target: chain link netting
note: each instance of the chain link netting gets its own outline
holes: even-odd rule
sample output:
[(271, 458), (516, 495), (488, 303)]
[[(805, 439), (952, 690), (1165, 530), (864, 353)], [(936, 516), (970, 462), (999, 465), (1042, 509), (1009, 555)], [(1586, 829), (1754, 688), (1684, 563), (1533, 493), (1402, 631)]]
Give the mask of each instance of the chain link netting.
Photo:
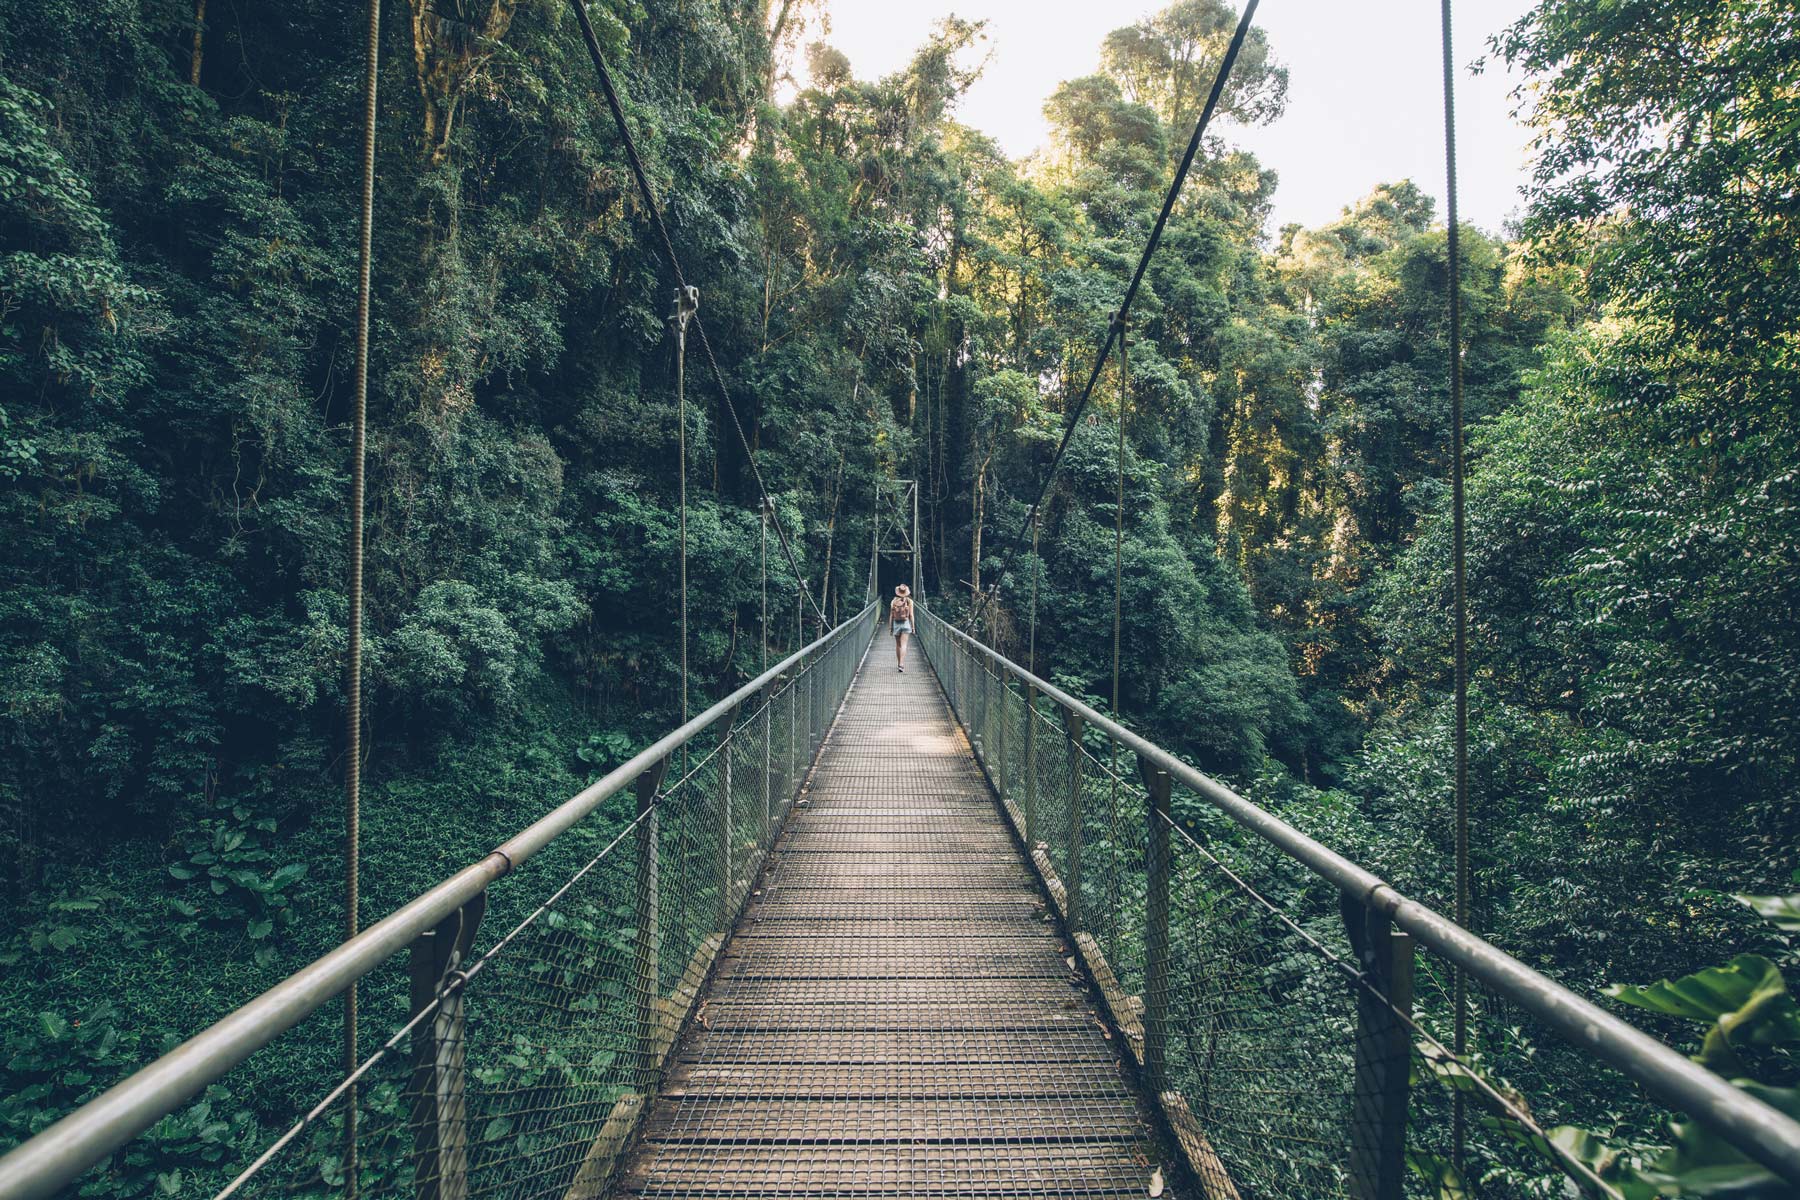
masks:
[[(407, 1005), (408, 1016), (352, 1079), (339, 1083), (219, 1194), (294, 1197), (406, 1196), (440, 1200), (473, 1198), (590, 1200), (610, 1194), (621, 1157), (658, 1087), (670, 1049), (698, 1006), (719, 950), (747, 900), (870, 642), (875, 615), (873, 606), (823, 640), (801, 664), (710, 724), (588, 821), (613, 820), (614, 833), (585, 861), (521, 870), (499, 886), (521, 917), (507, 929), (485, 918), (486, 893), (365, 980), (367, 995)], [(344, 1104), (352, 1094), (359, 1108), (354, 1156), (346, 1152)]]
[(933, 614), (923, 614), (920, 638), (978, 755), (1028, 847), (1060, 916), (1179, 1145), (1197, 1193), (1212, 1200), (1404, 1197), (1457, 1198), (1615, 1196), (1567, 1151), (1560, 1121), (1616, 1128), (1621, 1097), (1643, 1099), (1633, 1085), (1499, 998), (1481, 991), (1477, 1043), (1463, 1059), (1449, 1052), (1451, 968), (1273, 847), (1166, 777), (1141, 776), (1136, 756), (969, 645)]

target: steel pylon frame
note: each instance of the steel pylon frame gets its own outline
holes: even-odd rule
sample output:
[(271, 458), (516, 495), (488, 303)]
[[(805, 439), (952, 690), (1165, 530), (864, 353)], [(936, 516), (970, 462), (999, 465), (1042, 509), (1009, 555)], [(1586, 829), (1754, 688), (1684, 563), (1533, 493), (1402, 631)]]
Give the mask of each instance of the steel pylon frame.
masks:
[[(884, 554), (910, 557), (912, 567), (910, 584), (915, 604), (924, 601), (922, 556), (920, 552), (919, 507), (919, 487), (916, 479), (894, 481), (890, 490), (884, 493), (878, 483), (873, 508), (872, 539), (868, 593), (869, 600), (878, 599), (880, 558)], [(883, 545), (883, 531), (884, 499), (901, 519), (891, 522), (899, 535), (898, 545)]]

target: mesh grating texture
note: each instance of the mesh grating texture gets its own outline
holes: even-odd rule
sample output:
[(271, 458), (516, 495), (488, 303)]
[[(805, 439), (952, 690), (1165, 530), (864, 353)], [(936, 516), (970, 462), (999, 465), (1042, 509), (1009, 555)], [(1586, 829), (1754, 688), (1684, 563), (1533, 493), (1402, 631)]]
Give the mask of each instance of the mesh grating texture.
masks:
[(1114, 1036), (1106, 1029), (922, 655), (898, 673), (885, 637), (872, 649), (684, 1039), (679, 1043), (621, 1180), (627, 1193), (642, 1196), (1145, 1196), (1159, 1162), (1149, 1120), (1125, 1080)]

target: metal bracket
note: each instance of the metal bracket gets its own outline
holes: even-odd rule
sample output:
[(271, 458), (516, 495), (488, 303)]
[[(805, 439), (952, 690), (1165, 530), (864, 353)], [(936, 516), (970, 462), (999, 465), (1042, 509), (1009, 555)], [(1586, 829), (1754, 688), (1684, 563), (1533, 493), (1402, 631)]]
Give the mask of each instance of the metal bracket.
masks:
[(675, 289), (674, 300), (674, 307), (670, 315), (670, 323), (684, 336), (689, 320), (697, 313), (699, 301), (698, 289), (691, 285)]
[(1357, 1011), (1350, 1139), (1350, 1194), (1357, 1200), (1400, 1200), (1406, 1173), (1405, 1159), (1412, 1050), (1410, 1020), (1413, 1000), (1413, 944), (1410, 935), (1394, 929), (1387, 914), (1341, 892), (1340, 906), (1357, 965), (1370, 987), (1352, 984)]
[(640, 816), (649, 811), (665, 778), (669, 767), (670, 759), (665, 755), (643, 771), (634, 782), (637, 803), (636, 812)]
[(414, 1065), (412, 1119), (417, 1200), (465, 1200), (469, 1193), (469, 1147), (466, 1074), (466, 1001), (463, 991), (463, 964), (467, 962), (488, 900), (484, 890), (413, 941), (410, 966), (411, 1010), (414, 1018), (436, 1006), (414, 1029), (411, 1037)]
[(1121, 310), (1112, 310), (1109, 314), (1109, 329), (1116, 330), (1119, 344), (1123, 348), (1127, 346), (1128, 336), (1128, 316)]

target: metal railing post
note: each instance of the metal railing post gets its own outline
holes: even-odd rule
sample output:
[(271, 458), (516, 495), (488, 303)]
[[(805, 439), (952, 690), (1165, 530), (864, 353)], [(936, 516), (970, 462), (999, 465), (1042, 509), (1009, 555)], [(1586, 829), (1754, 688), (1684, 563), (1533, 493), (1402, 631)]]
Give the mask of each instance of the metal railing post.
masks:
[(1008, 733), (1010, 701), (1010, 690), (999, 674), (994, 672), (994, 704), (997, 714), (992, 720), (994, 735), (995, 760), (992, 770), (996, 788), (1003, 800), (1010, 802), (1011, 782), (1011, 772), (1008, 757)]
[(1084, 810), (1083, 738), (1085, 722), (1080, 714), (1063, 708), (1063, 718), (1067, 735), (1072, 744), (1070, 788), (1067, 801), (1069, 835), (1068, 841), (1067, 873), (1065, 878), (1066, 922), (1071, 934), (1082, 927), (1082, 858)]
[(1408, 1020), (1412, 1014), (1414, 949), (1411, 936), (1394, 928), (1388, 916), (1345, 897), (1341, 907), (1362, 972), (1374, 990), (1356, 986), (1357, 1011), (1350, 1139), (1350, 1193), (1354, 1200), (1400, 1200), (1403, 1192), (1412, 1046)]
[(415, 1197), (419, 1200), (466, 1200), (469, 1194), (468, 1116), (466, 1082), (466, 1001), (459, 973), (469, 956), (487, 898), (484, 891), (412, 942), (409, 965), (411, 1014), (415, 1019), (436, 1001), (437, 1010), (415, 1027), (411, 1036), (413, 1061), (412, 1094)]
[(1023, 830), (1028, 854), (1035, 850), (1035, 838), (1037, 830), (1037, 806), (1038, 786), (1036, 764), (1037, 721), (1035, 688), (1028, 684), (1023, 689), (1024, 711), (1024, 732), (1022, 756), (1022, 768), (1024, 775), (1024, 797), (1022, 815)]
[(977, 723), (982, 734), (981, 743), (984, 748), (983, 765), (988, 767), (991, 775), (993, 769), (986, 759), (985, 748), (993, 745), (992, 726), (992, 692), (993, 672), (982, 664), (978, 664), (979, 680), (979, 691)]
[(773, 810), (772, 711), (775, 690), (770, 686), (764, 690), (761, 700), (762, 714), (762, 755), (761, 780), (762, 802), (762, 843), (765, 850), (773, 841)]
[(719, 897), (718, 912), (720, 933), (729, 934), (733, 917), (732, 895), (734, 888), (734, 848), (733, 760), (737, 737), (737, 712), (731, 716), (720, 752), (721, 761), (720, 778), (720, 815), (718, 877)]
[(660, 1065), (656, 1051), (660, 983), (659, 884), (659, 813), (654, 802), (670, 764), (666, 756), (641, 774), (634, 783), (638, 823), (635, 840), (637, 863), (634, 914), (636, 925), (634, 956), (634, 1013), (636, 1028), (639, 1091), (650, 1091)]
[[(966, 668), (968, 677), (964, 682), (968, 692), (967, 724), (978, 745), (985, 728), (984, 721), (985, 672), (983, 666), (971, 657)], [(981, 757), (978, 749), (977, 758)]]
[(973, 668), (973, 660), (959, 647), (954, 647), (952, 655), (956, 685), (956, 704), (958, 717), (972, 735), (975, 731), (973, 725), (973, 704), (968, 679), (969, 673)]
[(948, 693), (950, 702), (954, 715), (960, 720), (962, 713), (960, 690), (960, 675), (962, 655), (959, 648), (952, 643), (945, 642), (945, 664), (949, 676)]
[(963, 654), (961, 648), (951, 643), (947, 657), (951, 678), (950, 695), (951, 703), (955, 716), (966, 725), (966, 712), (962, 697), (961, 680)]
[(1149, 1089), (1154, 1093), (1165, 1089), (1169, 953), (1168, 935), (1170, 875), (1169, 813), (1172, 782), (1170, 775), (1139, 757), (1136, 762), (1148, 795), (1146, 811), (1146, 889), (1144, 1001), (1144, 1071)]
[(819, 749), (819, 735), (817, 711), (816, 678), (817, 672), (809, 667), (805, 674), (807, 686), (807, 728), (808, 766)]
[(986, 761), (984, 752), (986, 679), (987, 675), (984, 665), (969, 656), (965, 669), (964, 685), (968, 694), (964, 723), (969, 733), (977, 760), (985, 767)]

